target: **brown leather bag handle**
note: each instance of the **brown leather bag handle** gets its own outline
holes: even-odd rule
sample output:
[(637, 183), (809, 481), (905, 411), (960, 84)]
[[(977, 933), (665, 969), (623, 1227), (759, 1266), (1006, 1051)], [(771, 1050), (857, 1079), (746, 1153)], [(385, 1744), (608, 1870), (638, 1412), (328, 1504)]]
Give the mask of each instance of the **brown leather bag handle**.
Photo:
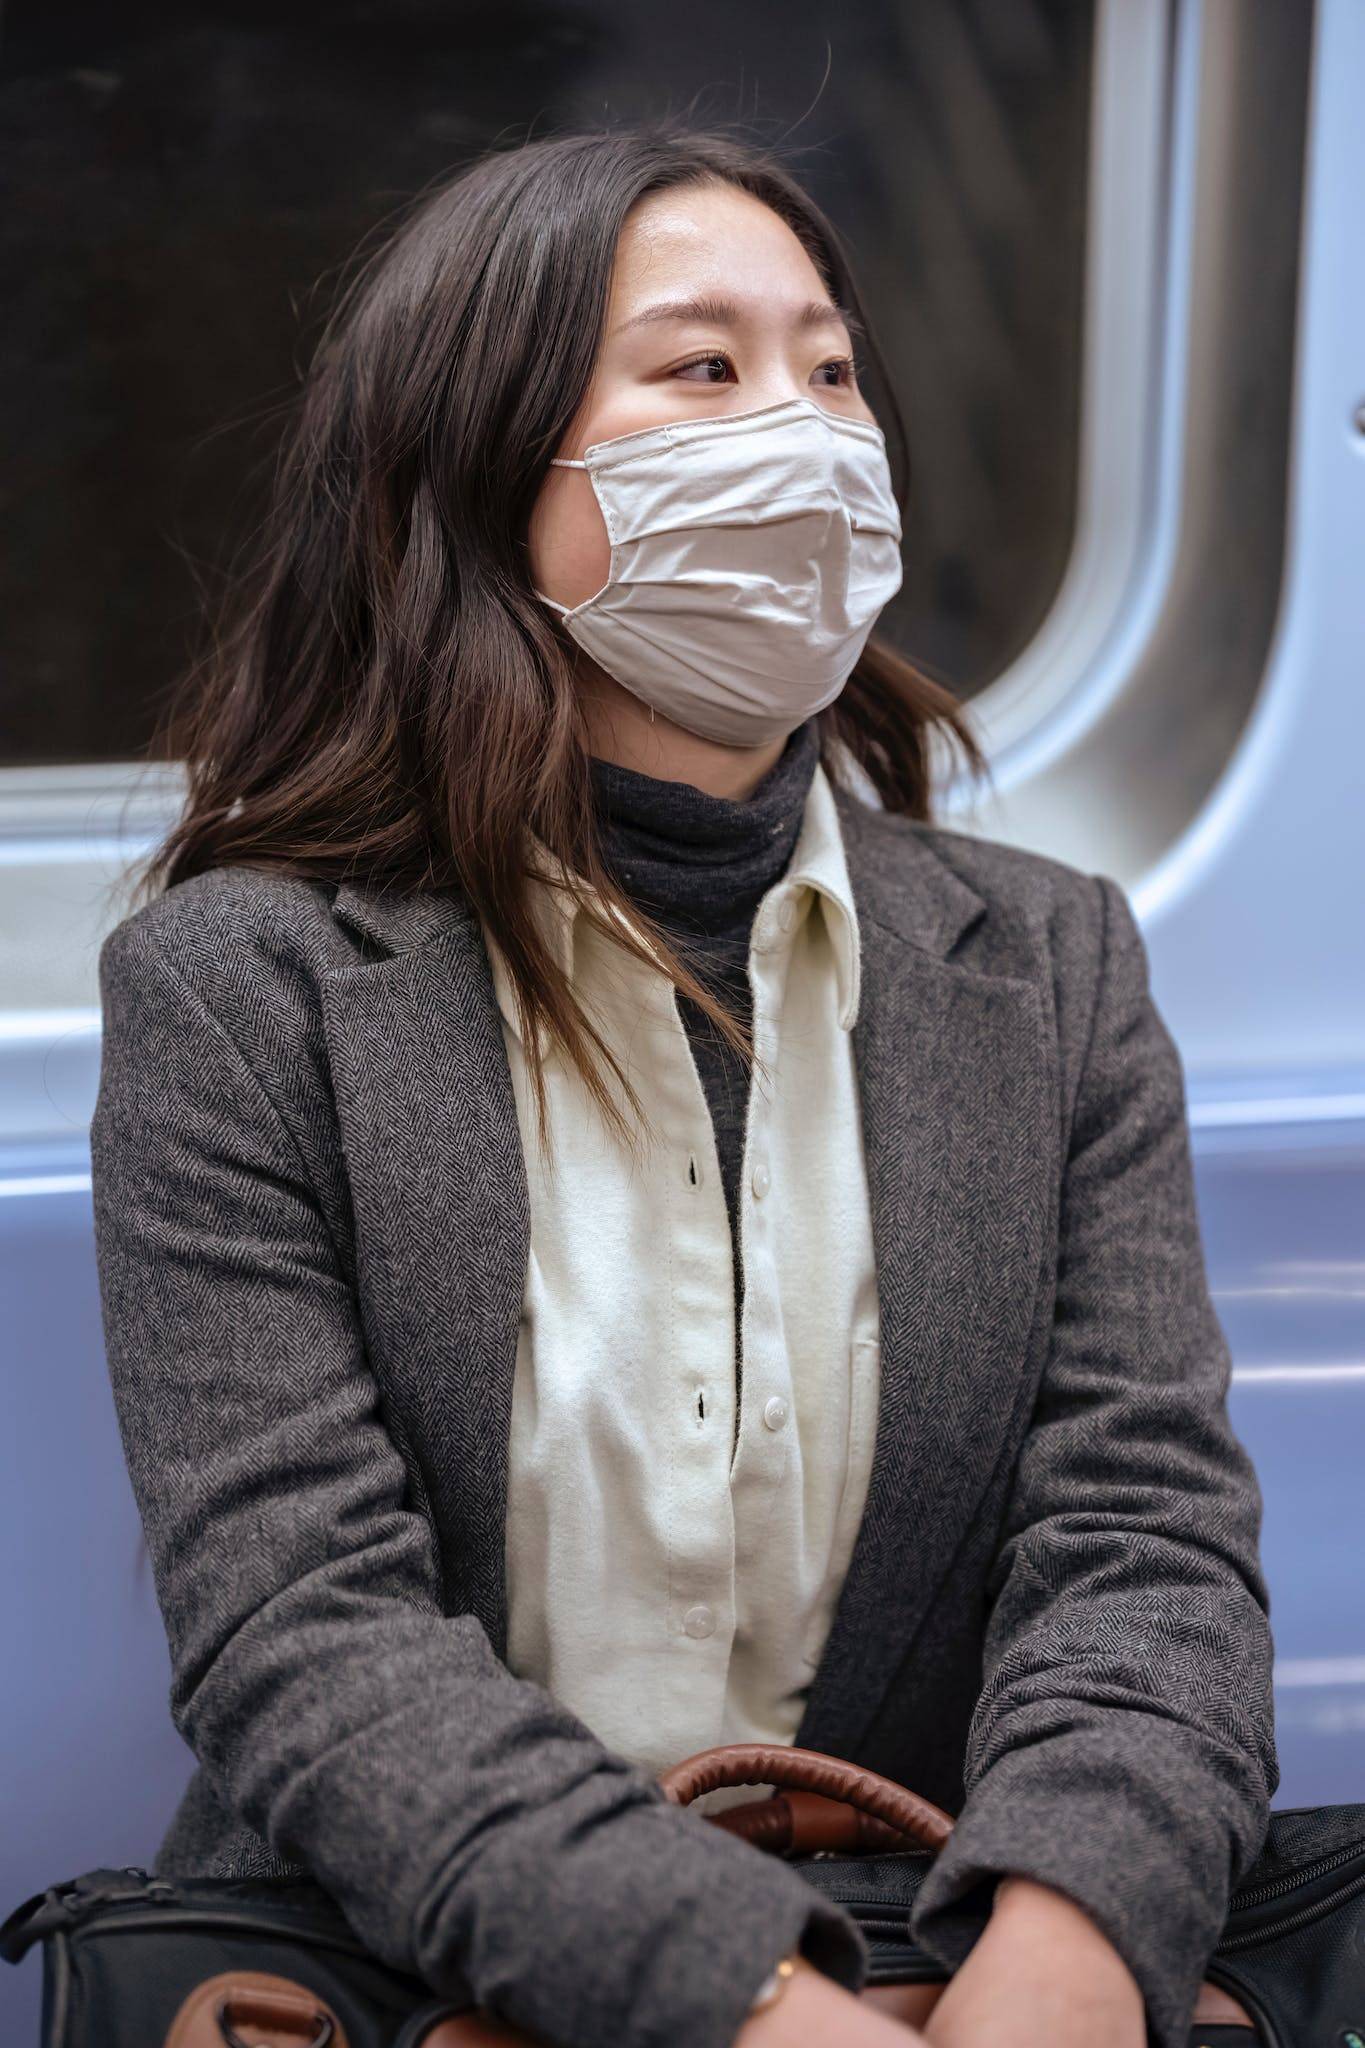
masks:
[(241, 1970), (224, 1972), (200, 1982), (181, 2004), (165, 2037), (165, 2048), (347, 2048), (346, 2034), (332, 2008), (301, 1983), (271, 1973)]
[(783, 1788), (774, 1796), (707, 1815), (707, 1820), (773, 1853), (792, 1855), (833, 1849), (853, 1854), (913, 1849), (941, 1850), (953, 1831), (953, 1818), (925, 1798), (874, 1772), (820, 1752), (776, 1744), (725, 1744), (695, 1753), (662, 1773), (658, 1781), (670, 1802), (685, 1806), (705, 1793), (722, 1787), (762, 1784)]

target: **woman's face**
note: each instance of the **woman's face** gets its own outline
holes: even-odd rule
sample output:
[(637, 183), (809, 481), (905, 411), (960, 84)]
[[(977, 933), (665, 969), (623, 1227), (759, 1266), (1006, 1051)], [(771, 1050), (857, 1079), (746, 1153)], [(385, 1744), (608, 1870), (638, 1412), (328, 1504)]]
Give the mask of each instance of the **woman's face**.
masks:
[[(810, 258), (790, 228), (768, 207), (741, 190), (725, 185), (672, 189), (643, 199), (628, 213), (618, 245), (603, 338), (588, 396), (555, 454), (579, 458), (589, 443), (665, 422), (728, 415), (804, 396), (842, 416), (872, 421), (874, 416), (853, 379), (851, 336)], [(527, 530), (532, 578), (537, 589), (568, 607), (600, 591), (609, 570), (610, 544), (587, 471), (553, 468), (548, 471)]]

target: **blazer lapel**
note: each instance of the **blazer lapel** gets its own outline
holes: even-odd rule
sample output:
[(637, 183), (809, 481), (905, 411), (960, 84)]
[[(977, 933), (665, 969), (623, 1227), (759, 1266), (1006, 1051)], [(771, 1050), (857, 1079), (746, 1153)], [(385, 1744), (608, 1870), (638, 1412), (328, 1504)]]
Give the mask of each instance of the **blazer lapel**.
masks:
[(1040, 995), (1032, 982), (948, 959), (949, 951), (987, 906), (930, 848), (909, 824), (837, 791), (862, 948), (862, 998), (854, 1031), (881, 1319), (881, 1396), (865, 1514), (819, 1668), (813, 1679), (795, 1743), (851, 1757), (923, 1619), (998, 1460), (1021, 1389), (1029, 1329), (1053, 1231), (1055, 1121)]
[(342, 885), (332, 905), (335, 919), (388, 953), (331, 971), (322, 997), (337, 1109), (355, 1209), (359, 1290), (371, 1324), (365, 1332), (384, 1395), (386, 1421), (423, 1486), (440, 1540), (446, 1611), (475, 1613), (500, 1657), (506, 1654), (504, 1535), (510, 1406), (530, 1229), (527, 1186), (513, 1091), (485, 946), (477, 919), (464, 900), (430, 891), (399, 896)]

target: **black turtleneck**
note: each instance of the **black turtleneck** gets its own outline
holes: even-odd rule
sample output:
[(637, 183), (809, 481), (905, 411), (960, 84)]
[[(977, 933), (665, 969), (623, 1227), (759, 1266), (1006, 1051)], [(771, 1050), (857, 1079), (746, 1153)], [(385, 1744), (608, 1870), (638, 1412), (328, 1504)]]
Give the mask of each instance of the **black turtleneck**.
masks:
[[(626, 894), (660, 924), (707, 986), (748, 1024), (753, 1010), (747, 956), (757, 905), (790, 864), (819, 755), (818, 723), (811, 717), (790, 734), (782, 755), (747, 799), (718, 798), (691, 784), (652, 777), (594, 755), (590, 766), (605, 863)], [(679, 993), (678, 1005), (712, 1116), (731, 1231), (735, 1293), (737, 1386), (739, 1373), (743, 1283), (739, 1222), (739, 1194), (748, 1100), (748, 1071), (696, 1005)]]

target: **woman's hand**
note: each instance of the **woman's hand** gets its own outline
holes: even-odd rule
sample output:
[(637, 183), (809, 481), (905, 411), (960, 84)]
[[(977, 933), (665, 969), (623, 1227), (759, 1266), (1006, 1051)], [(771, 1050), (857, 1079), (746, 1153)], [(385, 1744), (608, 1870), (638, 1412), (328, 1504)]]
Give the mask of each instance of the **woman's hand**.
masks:
[(938, 1999), (921, 2037), (934, 2048), (1044, 2048), (1145, 2048), (1147, 2033), (1144, 1998), (1125, 1962), (1088, 1914), (1065, 1894), (1027, 1878), (1010, 1876), (1001, 1879), (987, 1926)]
[(795, 1972), (777, 2001), (746, 2021), (735, 2037), (734, 2048), (912, 2048), (925, 2043), (925, 2035), (874, 2008), (801, 1957), (797, 1958)]

